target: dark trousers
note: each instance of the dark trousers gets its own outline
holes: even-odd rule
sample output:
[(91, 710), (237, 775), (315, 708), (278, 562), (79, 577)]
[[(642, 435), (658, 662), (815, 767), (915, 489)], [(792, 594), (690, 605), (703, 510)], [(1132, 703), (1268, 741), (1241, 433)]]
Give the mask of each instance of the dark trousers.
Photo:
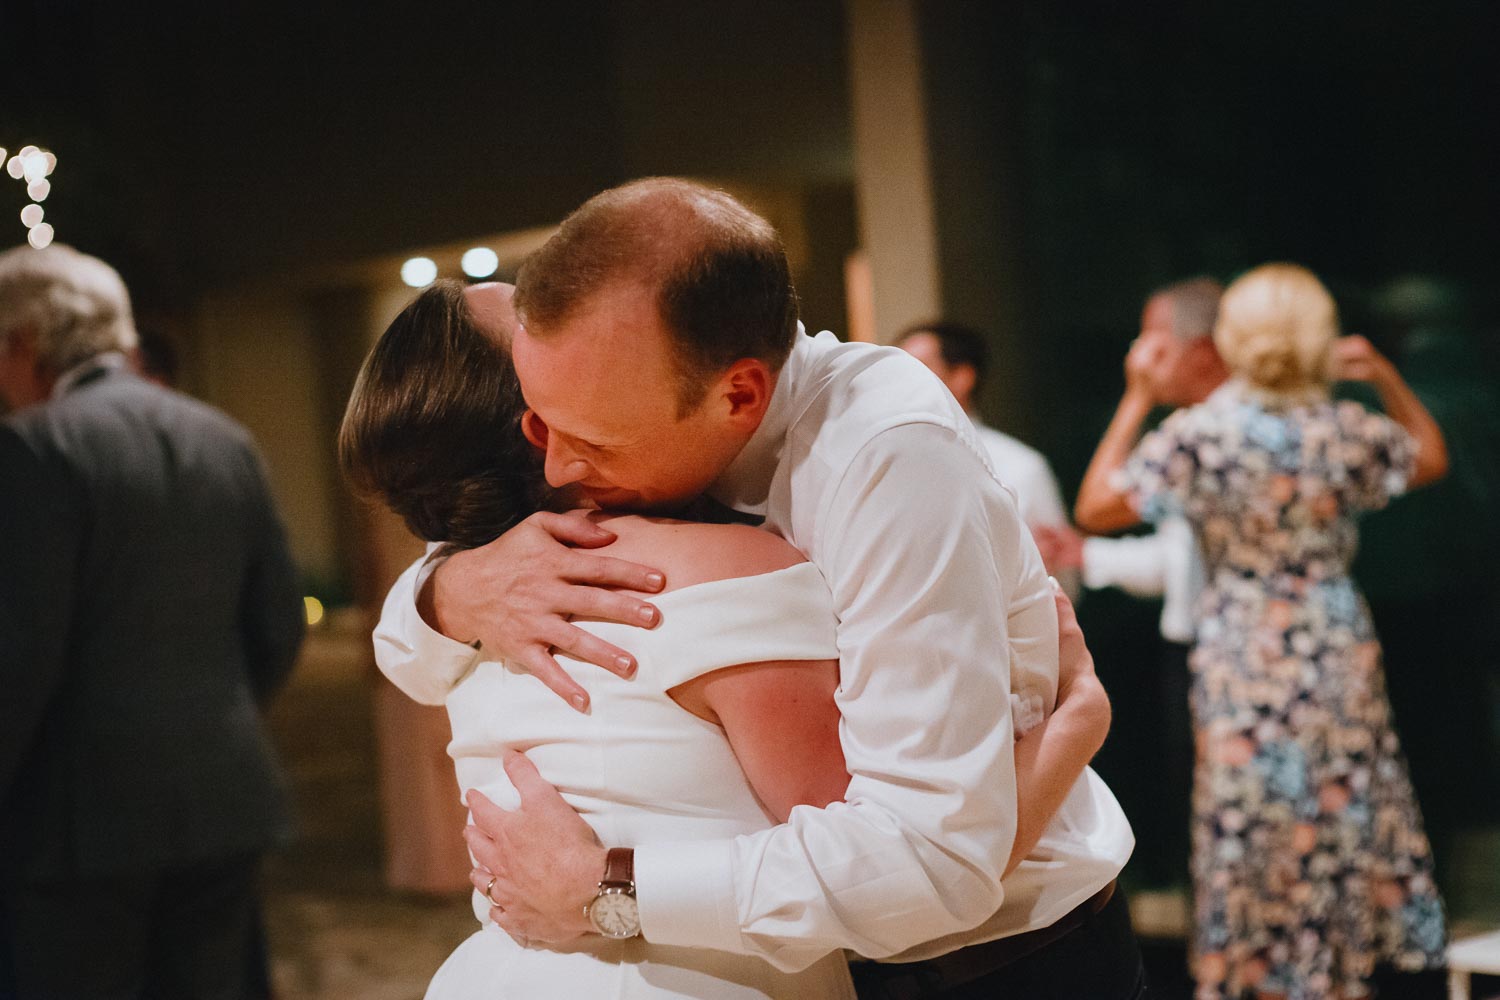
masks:
[(5, 886), (0, 892), (9, 955), (0, 964), (13, 981), (0, 987), (19, 1000), (243, 1000), (247, 992), (246, 973), (259, 870), (259, 855), (241, 855), (160, 872)]
[(1149, 996), (1141, 954), (1130, 923), (1129, 910), (1124, 894), (1117, 891), (1103, 909), (1055, 942), (971, 981), (961, 983), (947, 982), (940, 962), (889, 963), (857, 962), (850, 964), (859, 1000), (1074, 1000), (1138, 1000)]

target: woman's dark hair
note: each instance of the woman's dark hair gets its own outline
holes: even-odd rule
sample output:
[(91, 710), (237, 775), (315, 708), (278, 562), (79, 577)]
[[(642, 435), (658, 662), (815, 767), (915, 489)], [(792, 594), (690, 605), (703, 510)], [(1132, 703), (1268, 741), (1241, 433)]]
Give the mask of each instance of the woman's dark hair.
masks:
[(364, 362), (349, 401), (338, 437), (339, 463), (346, 478), (359, 493), (381, 499), (420, 538), (466, 549), (486, 544), (546, 504), (548, 496), (539, 453), (522, 435), (519, 422), (526, 407), (506, 347), (477, 326), (470, 312), (462, 283), (444, 279), (423, 290), (385, 330)]

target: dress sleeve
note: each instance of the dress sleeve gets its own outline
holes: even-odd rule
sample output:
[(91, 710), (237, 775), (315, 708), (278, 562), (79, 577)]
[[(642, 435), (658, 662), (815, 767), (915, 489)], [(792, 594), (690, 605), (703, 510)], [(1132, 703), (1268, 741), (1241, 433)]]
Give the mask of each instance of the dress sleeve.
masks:
[(1389, 418), (1351, 401), (1340, 403), (1336, 411), (1343, 446), (1342, 455), (1347, 485), (1346, 503), (1354, 510), (1373, 510), (1385, 507), (1391, 499), (1404, 493), (1415, 470), (1417, 444), (1407, 431)]
[(838, 658), (836, 619), (829, 588), (813, 563), (801, 563), (779, 571), (700, 584), (656, 597), (663, 623), (638, 650), (638, 656), (650, 658), (649, 666), (643, 662), (642, 680), (665, 690), (717, 669), (744, 664), (786, 660), (825, 660)]
[(1197, 435), (1190, 410), (1179, 410), (1141, 440), (1124, 465), (1112, 478), (1112, 485), (1125, 493), (1143, 520), (1156, 523), (1168, 516), (1185, 514), (1200, 462)]

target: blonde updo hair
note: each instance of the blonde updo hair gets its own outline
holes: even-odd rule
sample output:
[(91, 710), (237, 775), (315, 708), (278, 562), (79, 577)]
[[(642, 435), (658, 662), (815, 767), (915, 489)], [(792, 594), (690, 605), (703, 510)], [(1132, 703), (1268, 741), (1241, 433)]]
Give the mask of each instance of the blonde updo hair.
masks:
[(1339, 331), (1336, 305), (1330, 293), (1311, 271), (1293, 263), (1271, 263), (1254, 268), (1232, 283), (1222, 297), (1213, 342), (1229, 369), (1259, 387), (1279, 392), (1328, 383), (1330, 348)]

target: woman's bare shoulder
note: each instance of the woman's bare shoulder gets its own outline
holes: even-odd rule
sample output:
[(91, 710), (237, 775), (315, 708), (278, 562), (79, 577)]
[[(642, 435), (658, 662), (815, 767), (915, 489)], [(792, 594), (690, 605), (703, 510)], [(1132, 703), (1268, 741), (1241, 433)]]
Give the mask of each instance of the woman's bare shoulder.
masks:
[(595, 517), (603, 526), (616, 533), (618, 541), (596, 551), (651, 566), (666, 574), (666, 591), (705, 582), (763, 574), (786, 568), (806, 561), (806, 557), (787, 541), (765, 530), (738, 524), (711, 524), (635, 515), (605, 516)]

